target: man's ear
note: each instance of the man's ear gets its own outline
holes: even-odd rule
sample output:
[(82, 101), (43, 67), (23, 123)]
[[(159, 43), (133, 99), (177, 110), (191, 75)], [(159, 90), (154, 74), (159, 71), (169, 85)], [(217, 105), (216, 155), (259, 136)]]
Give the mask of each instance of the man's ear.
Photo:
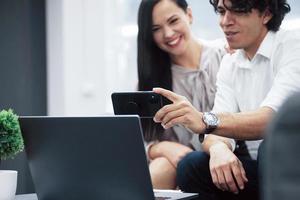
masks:
[(189, 7), (188, 6), (186, 13), (189, 19), (189, 23), (192, 24), (193, 22), (193, 16), (192, 9)]
[(264, 12), (263, 17), (263, 24), (265, 25), (272, 19), (273, 15), (269, 10), (270, 9), (266, 9)]

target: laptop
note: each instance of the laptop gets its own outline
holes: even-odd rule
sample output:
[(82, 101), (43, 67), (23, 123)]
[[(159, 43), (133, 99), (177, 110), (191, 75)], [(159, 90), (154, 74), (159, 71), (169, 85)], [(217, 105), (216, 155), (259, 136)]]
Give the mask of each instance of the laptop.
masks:
[(37, 195), (39, 200), (80, 200), (84, 199), (103, 200), (143, 200), (166, 199), (170, 200), (177, 199), (193, 199), (198, 194), (179, 193), (157, 192), (156, 198), (153, 191), (149, 172), (144, 148), (142, 132), (139, 116), (111, 116), (89, 117), (52, 117), (44, 116), (42, 117), (20, 117), (19, 120), (25, 144), (25, 148), (31, 172)]

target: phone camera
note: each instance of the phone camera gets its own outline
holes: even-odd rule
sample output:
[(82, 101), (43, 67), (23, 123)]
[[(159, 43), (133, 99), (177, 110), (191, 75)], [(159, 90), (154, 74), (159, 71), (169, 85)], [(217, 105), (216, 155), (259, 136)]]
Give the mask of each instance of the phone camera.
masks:
[(159, 103), (159, 99), (158, 96), (154, 95), (151, 95), (150, 98), (150, 102), (151, 104), (155, 104)]

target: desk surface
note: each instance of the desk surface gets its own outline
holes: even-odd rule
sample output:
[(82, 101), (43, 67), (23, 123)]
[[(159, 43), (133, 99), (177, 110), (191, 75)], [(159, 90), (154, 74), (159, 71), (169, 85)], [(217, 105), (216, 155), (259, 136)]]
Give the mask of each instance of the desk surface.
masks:
[(15, 200), (38, 200), (36, 194), (27, 194), (23, 195), (16, 195), (16, 196)]

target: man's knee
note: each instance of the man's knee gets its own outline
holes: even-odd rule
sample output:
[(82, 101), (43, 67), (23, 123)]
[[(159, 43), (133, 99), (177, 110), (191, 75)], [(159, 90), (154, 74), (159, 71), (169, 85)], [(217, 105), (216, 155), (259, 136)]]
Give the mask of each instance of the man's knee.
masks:
[(191, 186), (196, 185), (199, 180), (205, 173), (209, 173), (209, 157), (206, 153), (202, 152), (193, 152), (188, 154), (178, 163), (177, 170), (177, 183), (181, 190), (187, 191), (191, 191)]
[(188, 154), (179, 162), (177, 167), (177, 171), (184, 174), (188, 174), (194, 170), (201, 171), (202, 166), (205, 170), (208, 166), (209, 162), (209, 157), (206, 153), (202, 152), (198, 152), (196, 151)]

